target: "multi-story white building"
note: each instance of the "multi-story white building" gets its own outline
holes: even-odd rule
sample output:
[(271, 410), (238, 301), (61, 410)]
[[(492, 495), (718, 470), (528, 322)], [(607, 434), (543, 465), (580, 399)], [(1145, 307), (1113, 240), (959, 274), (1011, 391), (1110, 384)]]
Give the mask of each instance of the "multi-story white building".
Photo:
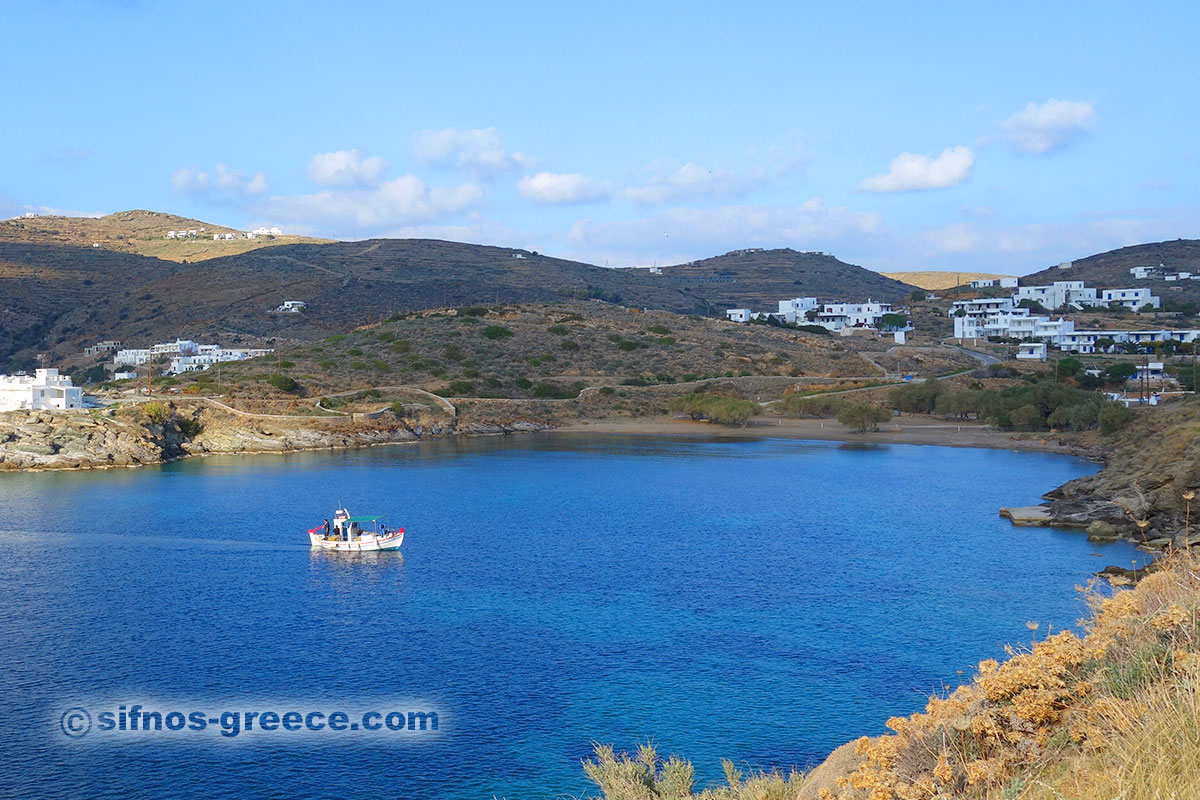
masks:
[(1122, 306), (1136, 311), (1148, 305), (1159, 309), (1162, 303), (1159, 297), (1152, 295), (1151, 290), (1147, 288), (1126, 288), (1124, 289), (1106, 289), (1101, 291), (1100, 305), (1107, 307)]
[(1084, 281), (1057, 281), (1048, 286), (1019, 286), (1013, 298), (1014, 303), (1018, 304), (1023, 300), (1034, 300), (1047, 309), (1056, 309), (1066, 306), (1093, 306), (1098, 304), (1097, 289), (1084, 286)]
[(171, 359), (167, 374), (179, 374), (187, 372), (202, 371), (216, 364), (221, 363), (239, 361), (270, 354), (274, 350), (266, 349), (225, 349), (215, 345), (200, 345), (198, 354), (176, 356)]
[(114, 365), (138, 366), (148, 363), (151, 357), (151, 349), (125, 349), (117, 351), (114, 355)]
[(989, 317), (1015, 310), (1012, 298), (1005, 297), (1001, 298), (984, 298), (952, 302), (949, 314), (954, 320), (954, 337), (959, 338), (981, 338), (990, 334), (984, 333), (984, 327)]
[(876, 302), (869, 300), (865, 303), (823, 303), (817, 310), (816, 323), (832, 331), (838, 331), (848, 327), (875, 327), (883, 315), (893, 313), (893, 307), (890, 303)]
[(782, 321), (795, 324), (806, 321), (806, 312), (815, 311), (820, 305), (816, 297), (800, 297), (787, 300), (778, 300), (778, 312), (775, 316)]
[(77, 409), (83, 407), (83, 397), (82, 388), (74, 386), (69, 376), (60, 376), (57, 369), (37, 369), (34, 376), (22, 375), (0, 375), (0, 411), (62, 409)]

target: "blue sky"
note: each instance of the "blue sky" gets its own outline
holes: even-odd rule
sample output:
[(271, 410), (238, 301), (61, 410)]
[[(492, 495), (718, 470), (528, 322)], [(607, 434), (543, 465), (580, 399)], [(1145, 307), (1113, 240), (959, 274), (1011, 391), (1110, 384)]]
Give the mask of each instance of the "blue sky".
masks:
[(70, 2), (50, 0), (7, 6), (2, 51), (0, 213), (103, 213), (137, 207), (169, 211), (237, 227), (276, 224), (288, 231), (343, 238), (425, 236), (522, 247), (603, 264), (672, 263), (750, 246), (822, 250), (874, 269), (953, 269), (1022, 273), (1125, 244), (1200, 235), (1199, 62), (1193, 37), (1200, 15), (1193, 4), (1040, 3), (654, 4), (503, 4)]

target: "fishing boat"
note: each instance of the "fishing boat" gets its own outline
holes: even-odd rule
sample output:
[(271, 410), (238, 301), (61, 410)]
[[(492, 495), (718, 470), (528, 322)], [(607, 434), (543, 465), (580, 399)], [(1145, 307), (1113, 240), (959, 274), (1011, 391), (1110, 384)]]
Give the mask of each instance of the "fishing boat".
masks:
[(347, 509), (342, 508), (335, 512), (332, 524), (326, 523), (307, 531), (313, 548), (343, 552), (366, 552), (399, 550), (402, 544), (405, 532), (403, 528), (389, 529), (383, 516), (379, 515), (359, 516), (351, 516)]

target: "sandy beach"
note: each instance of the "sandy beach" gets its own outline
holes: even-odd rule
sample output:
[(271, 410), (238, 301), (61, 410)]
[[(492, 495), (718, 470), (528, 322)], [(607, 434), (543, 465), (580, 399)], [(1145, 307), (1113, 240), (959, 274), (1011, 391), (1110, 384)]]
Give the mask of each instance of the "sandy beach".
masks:
[(755, 419), (745, 426), (730, 426), (670, 417), (581, 422), (554, 429), (555, 434), (581, 433), (644, 436), (682, 436), (736, 438), (777, 438), (836, 441), (854, 443), (887, 443), (986, 448), (1078, 454), (1084, 450), (1080, 446), (1051, 435), (1015, 434), (977, 423), (965, 422), (961, 423), (908, 415), (894, 418), (874, 432), (859, 433), (832, 419)]

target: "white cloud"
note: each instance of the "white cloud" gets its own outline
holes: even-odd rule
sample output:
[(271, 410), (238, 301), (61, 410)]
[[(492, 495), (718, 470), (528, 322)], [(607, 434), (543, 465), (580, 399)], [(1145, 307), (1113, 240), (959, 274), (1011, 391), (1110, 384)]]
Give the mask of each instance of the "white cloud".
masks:
[(893, 160), (887, 173), (866, 178), (857, 186), (861, 190), (876, 192), (890, 192), (933, 189), (950, 187), (966, 179), (974, 163), (974, 155), (968, 146), (959, 146), (945, 149), (936, 159), (922, 154), (902, 153)]
[(518, 183), (518, 190), (521, 195), (543, 205), (557, 205), (578, 204), (603, 201), (609, 198), (610, 189), (607, 184), (578, 174), (568, 173), (554, 173), (545, 171), (522, 177)]
[(742, 175), (727, 169), (709, 169), (691, 162), (673, 169), (657, 165), (655, 173), (645, 185), (626, 188), (621, 192), (622, 196), (639, 205), (661, 205), (673, 199), (701, 197), (723, 197), (742, 193), (762, 183), (766, 178), (762, 169), (754, 169)]
[(1041, 154), (1066, 145), (1082, 137), (1094, 125), (1097, 115), (1091, 103), (1051, 99), (1041, 104), (1030, 102), (1025, 108), (1014, 113), (998, 124), (999, 128), (1015, 146), (1029, 153)]
[(187, 167), (176, 170), (171, 177), (171, 183), (174, 191), (179, 194), (189, 194), (212, 201), (233, 201), (265, 193), (268, 189), (265, 175), (260, 171), (248, 179), (244, 171), (228, 168), (223, 164), (218, 164), (213, 173), (198, 170), (192, 167)]
[(448, 187), (432, 187), (410, 173), (368, 189), (328, 189), (314, 194), (273, 196), (259, 209), (259, 213), (270, 218), (327, 228), (332, 224), (347, 225), (364, 229), (403, 225), (432, 220), (447, 214), (459, 212), (477, 203), (483, 196), (482, 188), (470, 182)]
[(422, 163), (443, 166), (453, 166), (474, 171), (495, 173), (531, 166), (533, 160), (521, 153), (508, 153), (503, 148), (495, 128), (462, 130), (453, 128), (439, 130), (423, 130), (415, 134), (415, 155)]
[(356, 149), (315, 154), (308, 167), (308, 175), (317, 184), (323, 186), (373, 186), (378, 184), (388, 165), (383, 159), (377, 156), (364, 156)]
[(516, 247), (530, 249), (534, 236), (528, 232), (509, 227), (499, 223), (478, 219), (473, 219), (464, 224), (439, 225), (435, 224), (404, 226), (387, 230), (379, 235), (389, 238), (414, 238), (435, 239), (505, 247)]
[(876, 212), (862, 212), (843, 207), (831, 207), (814, 198), (796, 207), (780, 207), (731, 205), (713, 209), (675, 208), (641, 219), (600, 223), (582, 220), (573, 225), (568, 238), (572, 245), (592, 251), (637, 251), (648, 254), (685, 248), (699, 255), (745, 246), (822, 246), (834, 240), (878, 234), (882, 231), (882, 217)]

